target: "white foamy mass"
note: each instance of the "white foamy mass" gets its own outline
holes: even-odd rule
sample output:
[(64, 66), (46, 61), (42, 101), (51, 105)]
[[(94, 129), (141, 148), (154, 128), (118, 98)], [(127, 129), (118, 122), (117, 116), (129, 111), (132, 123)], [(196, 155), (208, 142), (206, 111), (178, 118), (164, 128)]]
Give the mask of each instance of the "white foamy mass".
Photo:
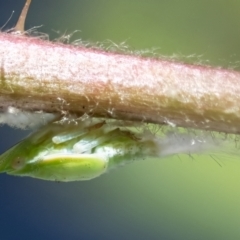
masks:
[(143, 139), (146, 140), (154, 141), (158, 149), (157, 156), (162, 157), (175, 155), (182, 154), (192, 155), (196, 154), (198, 155), (207, 154), (222, 155), (224, 154), (234, 156), (238, 158), (240, 151), (240, 138), (238, 135), (221, 133), (209, 131), (186, 129), (175, 127), (168, 126), (164, 126), (155, 134), (151, 134), (149, 131), (144, 133)]
[(23, 129), (31, 129), (39, 127), (46, 124), (51, 121), (52, 121), (57, 118), (56, 114), (49, 113), (45, 113), (40, 111), (36, 112), (32, 112), (24, 111), (20, 109), (13, 107), (8, 107), (6, 111), (0, 113), (0, 124), (5, 124), (11, 127)]
[(170, 133), (166, 133), (164, 137), (160, 138), (156, 138), (156, 141), (159, 146), (159, 156), (165, 156), (179, 154), (185, 154), (202, 153), (219, 149), (219, 147), (223, 144), (222, 141), (214, 139), (206, 134), (197, 135), (192, 133), (168, 132)]

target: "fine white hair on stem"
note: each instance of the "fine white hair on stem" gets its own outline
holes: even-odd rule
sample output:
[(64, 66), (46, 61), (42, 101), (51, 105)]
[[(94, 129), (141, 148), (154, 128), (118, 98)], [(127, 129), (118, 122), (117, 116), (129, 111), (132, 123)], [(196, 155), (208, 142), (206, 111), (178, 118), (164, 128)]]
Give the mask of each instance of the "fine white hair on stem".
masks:
[(0, 124), (5, 124), (10, 126), (11, 127), (23, 129), (32, 129), (44, 125), (57, 118), (59, 115), (51, 113), (47, 113), (39, 111), (35, 112), (32, 112), (24, 111), (20, 109), (13, 107), (8, 107), (5, 111), (0, 113)]

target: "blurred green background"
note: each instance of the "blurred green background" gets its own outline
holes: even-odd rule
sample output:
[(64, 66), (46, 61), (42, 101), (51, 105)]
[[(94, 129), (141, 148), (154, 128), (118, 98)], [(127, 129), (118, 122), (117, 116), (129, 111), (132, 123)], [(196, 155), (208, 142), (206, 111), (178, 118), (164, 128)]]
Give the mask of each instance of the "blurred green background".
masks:
[[(32, 179), (11, 177), (4, 174), (0, 175), (0, 239), (6, 239), (115, 239), (164, 239), (168, 240), (207, 239), (240, 239), (240, 162), (230, 156), (218, 156), (217, 159), (221, 166), (210, 156), (189, 156), (185, 155), (156, 161), (139, 162), (111, 172), (92, 181), (69, 183), (48, 182)], [(203, 62), (215, 66), (221, 66), (240, 70), (240, 30), (240, 1), (232, 0), (150, 0), (146, 1), (108, 0), (33, 0), (27, 20), (26, 28), (43, 25), (38, 31), (46, 33), (53, 39), (77, 30), (82, 31), (73, 35), (73, 39), (79, 38), (88, 42), (102, 42), (110, 40), (117, 44), (124, 42), (133, 50), (157, 49), (158, 55), (171, 56), (176, 55), (180, 59), (190, 62)], [(13, 27), (25, 1), (21, 0), (0, 0), (0, 26), (4, 25), (14, 9), (15, 13), (3, 30)], [(23, 137), (27, 133), (4, 127), (0, 127), (0, 151), (2, 152)]]

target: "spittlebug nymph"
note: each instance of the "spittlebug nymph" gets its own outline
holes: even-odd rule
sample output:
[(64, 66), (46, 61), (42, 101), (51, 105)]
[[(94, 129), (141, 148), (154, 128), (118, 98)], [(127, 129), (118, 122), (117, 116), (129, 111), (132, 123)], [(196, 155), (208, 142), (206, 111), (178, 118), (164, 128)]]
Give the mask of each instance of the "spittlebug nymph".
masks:
[(147, 144), (154, 152), (155, 143), (147, 141), (143, 142), (138, 139), (131, 133), (123, 130), (114, 125), (110, 126), (103, 121), (95, 120), (87, 120), (82, 122), (59, 124), (51, 123), (32, 134), (0, 156), (0, 172), (5, 172), (12, 175), (23, 176), (28, 176), (48, 180), (65, 181), (86, 180), (94, 178), (100, 175), (110, 168), (123, 163), (129, 159), (140, 158), (146, 155), (143, 146)]
[(181, 153), (194, 153), (199, 152), (212, 146), (215, 147), (215, 143), (211, 142), (206, 138), (201, 138), (184, 133), (168, 133), (161, 137), (155, 136), (145, 129), (140, 133), (136, 133), (131, 126), (124, 127), (120, 122), (112, 122), (96, 119), (88, 119), (84, 121), (74, 121), (66, 123), (50, 123), (28, 137), (4, 153), (0, 157), (0, 172), (5, 172), (12, 175), (21, 176), (28, 176), (46, 180), (63, 181), (89, 180), (98, 176), (110, 169), (137, 160), (145, 159), (149, 157), (159, 157)]

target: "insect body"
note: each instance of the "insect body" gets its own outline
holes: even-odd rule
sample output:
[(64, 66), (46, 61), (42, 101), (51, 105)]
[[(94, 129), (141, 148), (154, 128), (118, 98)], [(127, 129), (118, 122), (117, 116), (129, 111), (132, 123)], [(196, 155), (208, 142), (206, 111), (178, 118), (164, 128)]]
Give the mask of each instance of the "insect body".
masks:
[(88, 180), (99, 176), (109, 170), (133, 161), (145, 159), (151, 157), (160, 157), (177, 154), (184, 153), (188, 154), (206, 152), (206, 150), (214, 150), (220, 146), (218, 141), (215, 141), (207, 135), (204, 134), (200, 136), (186, 132), (178, 131), (177, 130), (168, 132), (161, 136), (156, 136), (143, 126), (141, 132), (136, 132), (132, 126), (127, 124), (116, 121), (105, 121), (97, 119), (88, 119), (84, 121), (79, 121), (75, 120), (69, 123), (50, 123), (28, 137), (4, 153), (0, 157), (0, 172), (5, 172), (12, 175), (21, 176), (28, 176), (46, 180), (65, 181)]
[(110, 169), (136, 159), (142, 159), (151, 153), (156, 156), (157, 147), (154, 141), (144, 140), (138, 137), (130, 131), (124, 130), (115, 124), (111, 125), (107, 124), (103, 121), (95, 120), (88, 120), (86, 121), (68, 124), (59, 124), (51, 123), (31, 135), (16, 145), (0, 156), (0, 172), (5, 172), (12, 175), (23, 176), (28, 176), (46, 180), (67, 181), (86, 180), (94, 178), (100, 175)]

